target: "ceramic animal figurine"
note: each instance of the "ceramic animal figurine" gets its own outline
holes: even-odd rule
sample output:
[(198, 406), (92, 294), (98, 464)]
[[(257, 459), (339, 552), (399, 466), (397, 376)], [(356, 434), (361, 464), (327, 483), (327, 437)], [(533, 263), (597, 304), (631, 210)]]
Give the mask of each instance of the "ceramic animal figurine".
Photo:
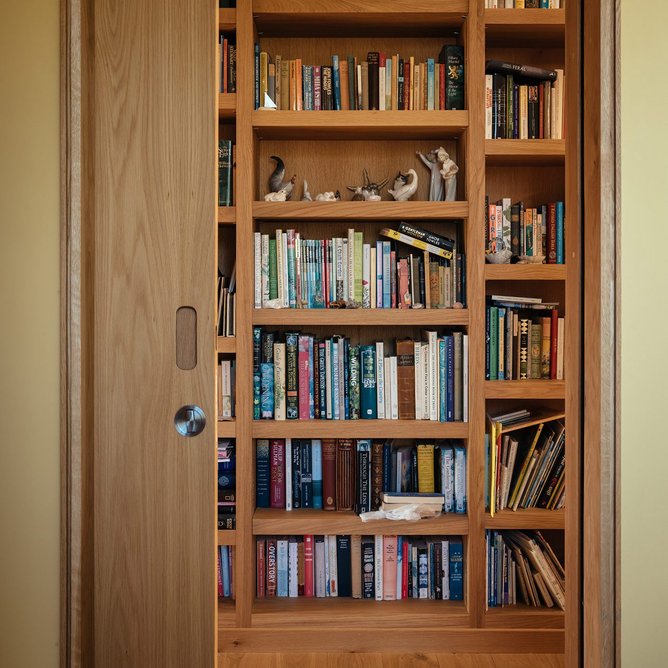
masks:
[(304, 180), (303, 183), (303, 192), (301, 200), (304, 201), (313, 201), (310, 193), (308, 188), (308, 184), (306, 180)]
[(315, 200), (318, 201), (336, 201), (337, 197), (335, 193), (331, 191), (327, 191), (327, 192), (316, 195)]
[(287, 182), (282, 185), (281, 189), (275, 192), (270, 192), (264, 196), (265, 201), (286, 201), (290, 200), (294, 186), (294, 184), (297, 176), (293, 176), (290, 181)]
[(364, 196), (362, 192), (364, 186), (353, 186), (347, 185), (347, 189), (354, 193), (351, 201), (364, 201)]
[(393, 189), (388, 189), (388, 191), (395, 201), (406, 201), (417, 191), (418, 183), (418, 176), (414, 169), (409, 169), (406, 174), (399, 173), (395, 180)]
[(292, 187), (288, 188), (288, 184), (294, 185), (296, 178), (294, 174), (290, 181), (285, 182), (284, 179), (286, 171), (284, 162), (279, 156), (270, 156), (270, 158), (276, 162), (276, 167), (269, 180), (269, 189), (271, 193), (276, 193), (282, 190), (286, 189), (286, 198), (288, 201), (291, 197)]
[(386, 185), (389, 180), (389, 177), (385, 178), (382, 182), (378, 183), (371, 181), (368, 171), (364, 168), (363, 172), (364, 180), (364, 185), (362, 191), (365, 201), (378, 201), (381, 199), (380, 194), (382, 188)]
[(430, 169), (431, 177), (430, 184), (429, 201), (443, 201), (444, 193), (444, 185), (442, 176), (440, 170), (438, 155), (439, 150), (445, 152), (443, 148), (438, 149), (431, 151), (426, 155), (418, 151), (416, 153), (420, 158), (426, 167)]

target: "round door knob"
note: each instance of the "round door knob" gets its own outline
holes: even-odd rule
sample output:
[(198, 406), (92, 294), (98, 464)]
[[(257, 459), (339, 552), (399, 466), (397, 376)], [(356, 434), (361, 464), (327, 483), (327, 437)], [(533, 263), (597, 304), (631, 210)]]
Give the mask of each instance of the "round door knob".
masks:
[(175, 415), (174, 422), (175, 427), (178, 433), (185, 437), (190, 437), (198, 435), (204, 430), (206, 423), (205, 415), (200, 407), (193, 405), (187, 405), (179, 408)]

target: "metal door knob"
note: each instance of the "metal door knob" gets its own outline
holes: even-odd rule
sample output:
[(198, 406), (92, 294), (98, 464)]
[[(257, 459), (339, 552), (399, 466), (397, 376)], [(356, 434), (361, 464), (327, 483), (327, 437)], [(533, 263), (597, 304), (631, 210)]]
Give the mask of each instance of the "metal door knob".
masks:
[(205, 415), (200, 407), (193, 405), (185, 405), (178, 409), (175, 415), (174, 420), (175, 427), (178, 433), (185, 437), (190, 437), (198, 435), (204, 430), (206, 423)]

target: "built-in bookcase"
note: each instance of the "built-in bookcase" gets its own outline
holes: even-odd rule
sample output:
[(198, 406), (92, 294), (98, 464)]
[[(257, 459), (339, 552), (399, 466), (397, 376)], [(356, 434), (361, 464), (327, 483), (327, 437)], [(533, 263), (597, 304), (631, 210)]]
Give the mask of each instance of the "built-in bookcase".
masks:
[[(579, 87), (580, 3), (569, 0), (565, 10), (484, 10), (484, 0), (401, 0), (342, 2), (327, 0), (238, 0), (236, 9), (218, 10), (218, 29), (237, 33), (237, 94), (219, 95), (219, 136), (236, 140), (234, 206), (218, 210), (221, 256), (235, 247), (237, 274), (236, 339), (218, 340), (218, 354), (236, 355), (236, 421), (218, 424), (218, 435), (237, 439), (237, 529), (218, 533), (218, 543), (235, 545), (235, 600), (218, 603), (218, 651), (268, 651), (282, 649), (361, 651), (489, 651), (566, 652), (568, 664), (576, 659), (579, 645), (580, 553), (580, 388), (581, 384), (579, 124), (581, 99)], [(253, 324), (280, 331), (293, 328), (324, 335), (343, 334), (361, 342), (415, 335), (423, 328), (464, 330), (469, 336), (469, 422), (463, 423), (376, 420), (340, 421), (252, 421)], [(380, 227), (396, 227), (403, 220), (420, 221), (434, 231), (455, 221), (467, 259), (467, 303), (465, 309), (421, 310), (280, 310), (253, 309), (253, 233), (295, 228), (311, 238), (336, 237), (352, 226), (373, 238)], [(364, 524), (354, 513), (260, 509), (255, 508), (255, 451), (257, 438), (416, 438), (461, 438), (467, 449), (468, 513), (417, 522)], [(462, 537), (464, 547), (464, 601), (371, 601), (348, 599), (256, 599), (256, 537), (270, 535), (339, 534), (449, 535)], [(254, 111), (254, 44), (258, 41), (263, 50), (315, 63), (328, 61), (333, 53), (364, 55), (369, 51), (401, 52), (433, 58), (445, 42), (459, 43), (465, 48), (466, 111)], [(520, 406), (535, 410), (564, 411), (566, 427), (566, 509), (502, 511), (492, 516), (485, 510), (485, 414)], [(565, 380), (485, 381), (485, 302), (490, 294), (534, 296), (559, 303), (559, 315), (565, 317)], [(486, 57), (566, 70), (566, 140), (485, 140), (485, 61)], [(566, 611), (518, 606), (486, 609), (486, 533), (488, 529), (540, 529), (566, 566)], [(494, 200), (506, 195), (531, 205), (558, 200), (565, 202), (565, 265), (489, 265), (484, 258), (484, 195)], [(346, 185), (360, 182), (363, 167), (377, 180), (412, 167), (420, 174), (420, 187), (412, 202), (352, 202)], [(456, 202), (427, 202), (427, 173), (414, 153), (443, 145), (460, 167)], [(297, 174), (295, 196), (291, 202), (264, 202), (267, 180), (273, 169), (272, 154), (284, 158), (288, 175)], [(339, 189), (342, 202), (299, 202), (305, 178), (312, 194)], [(418, 626), (419, 635), (396, 630)]]

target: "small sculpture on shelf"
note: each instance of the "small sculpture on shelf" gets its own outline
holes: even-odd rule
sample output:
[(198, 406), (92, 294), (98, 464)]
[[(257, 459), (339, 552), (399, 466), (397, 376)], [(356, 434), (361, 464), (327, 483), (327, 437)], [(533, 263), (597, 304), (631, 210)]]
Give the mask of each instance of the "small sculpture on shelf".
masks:
[(276, 162), (276, 167), (269, 179), (269, 188), (270, 192), (264, 197), (265, 201), (285, 201), (290, 200), (296, 179), (296, 174), (288, 181), (283, 181), (286, 171), (284, 162), (279, 156), (270, 156), (270, 158)]
[(303, 193), (301, 199), (303, 201), (313, 201), (313, 199), (309, 191), (308, 183), (304, 178), (303, 185)]
[(511, 262), (512, 254), (511, 249), (506, 248), (503, 240), (497, 239), (494, 246), (495, 250), (493, 251), (487, 251), (485, 257), (485, 261), (490, 264), (508, 264)]
[(450, 157), (448, 153), (440, 146), (438, 153), (438, 160), (442, 163), (440, 173), (444, 181), (444, 201), (455, 201), (456, 197), (456, 190), (457, 180), (456, 175), (459, 169), (455, 162)]
[(354, 193), (351, 201), (364, 201), (363, 189), (363, 185), (357, 186), (350, 186), (346, 186), (350, 191)]
[(315, 200), (318, 201), (337, 201), (341, 199), (340, 193), (338, 190), (335, 192), (329, 191), (316, 195)]
[(458, 170), (458, 166), (450, 158), (446, 150), (442, 146), (426, 154), (417, 151), (416, 153), (431, 173), (429, 201), (454, 201), (456, 197), (456, 174)]
[(418, 183), (418, 176), (414, 169), (409, 169), (406, 174), (399, 172), (395, 180), (393, 189), (388, 189), (388, 191), (395, 201), (406, 201), (417, 191)]
[(382, 188), (387, 184), (389, 178), (384, 179), (383, 181), (379, 183), (371, 181), (368, 171), (364, 168), (363, 172), (364, 182), (361, 186), (347, 186), (348, 189), (354, 193), (352, 201), (380, 201), (381, 197), (380, 193)]

